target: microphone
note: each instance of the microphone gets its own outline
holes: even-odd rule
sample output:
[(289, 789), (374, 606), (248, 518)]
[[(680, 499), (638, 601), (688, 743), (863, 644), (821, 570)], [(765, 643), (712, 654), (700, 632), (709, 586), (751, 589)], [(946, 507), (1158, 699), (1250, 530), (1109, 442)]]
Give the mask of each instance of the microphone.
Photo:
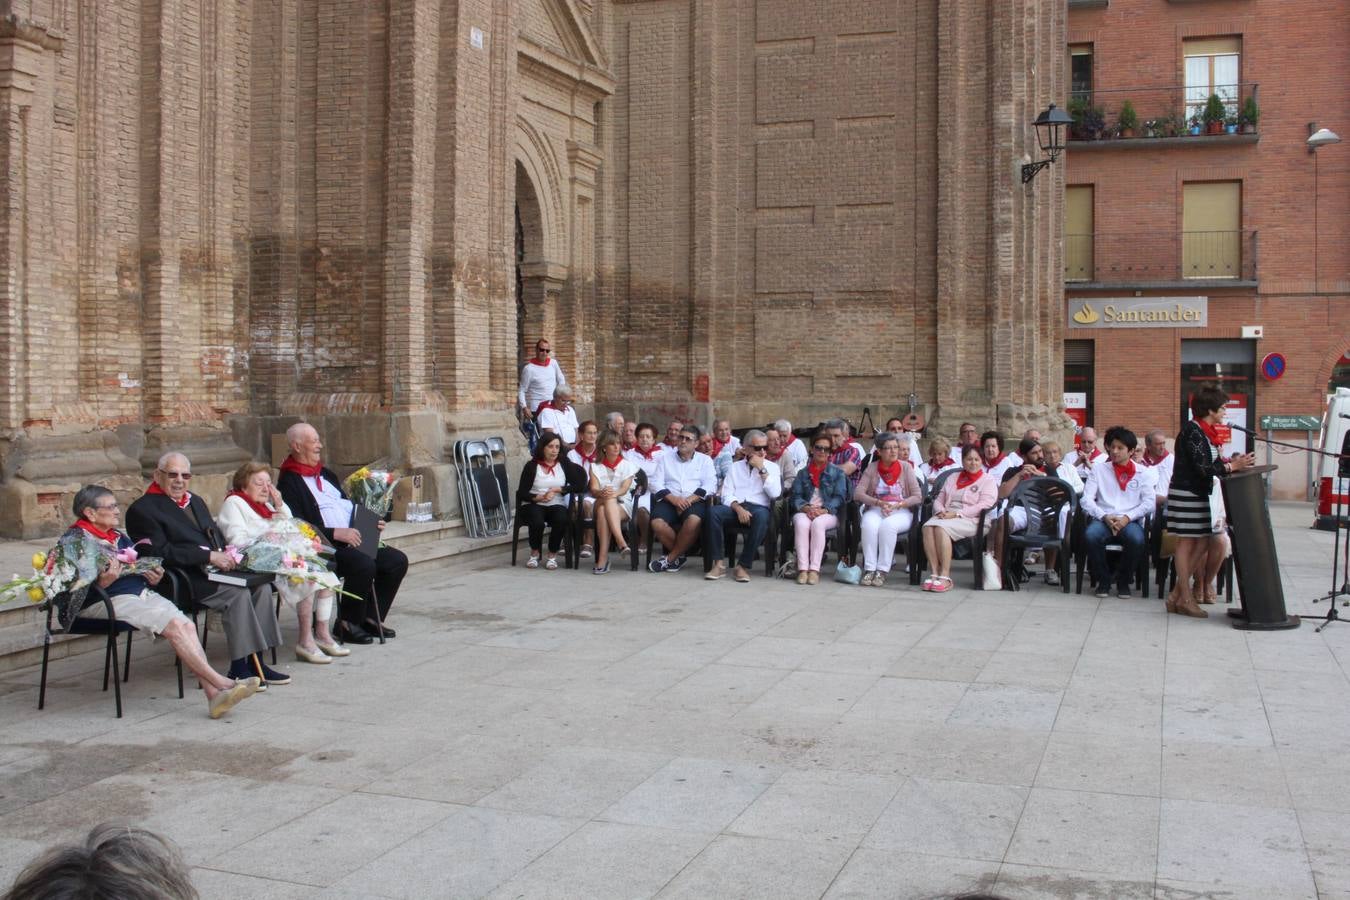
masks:
[(1342, 413), (1338, 414), (1340, 418), (1349, 419), (1350, 419), (1350, 413)]

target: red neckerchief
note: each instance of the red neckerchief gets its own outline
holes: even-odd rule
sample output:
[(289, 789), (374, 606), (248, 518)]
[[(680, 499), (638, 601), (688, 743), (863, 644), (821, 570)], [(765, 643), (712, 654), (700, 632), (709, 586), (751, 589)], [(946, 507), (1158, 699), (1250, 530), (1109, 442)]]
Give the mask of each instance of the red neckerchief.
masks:
[(954, 460), (949, 456), (935, 463), (930, 460), (929, 464), (931, 468), (937, 471), (945, 468), (954, 465)]
[(241, 499), (258, 515), (264, 519), (271, 519), (275, 512), (265, 504), (256, 502), (243, 491), (233, 490), (227, 494), (227, 497), (237, 497)]
[(75, 522), (73, 526), (82, 529), (98, 539), (111, 543), (115, 548), (118, 543), (120, 536), (115, 528), (105, 531), (99, 528), (91, 522), (85, 519), (80, 519)]
[(1127, 461), (1123, 466), (1112, 462), (1115, 476), (1121, 490), (1126, 490), (1129, 482), (1136, 474), (1136, 469), (1133, 459)]
[(637, 447), (637, 443), (626, 444), (628, 443), (621, 443), (621, 450), (626, 452), (626, 451), (634, 449)]
[(1220, 447), (1227, 442), (1227, 438), (1231, 438), (1231, 429), (1226, 436), (1219, 427), (1203, 420), (1197, 419), (1196, 423), (1208, 439), (1211, 444), (1216, 447)]
[(721, 442), (713, 436), (712, 443), (712, 450), (711, 455), (714, 459), (719, 456), (722, 450), (726, 447), (729, 442)]
[(1007, 455), (1006, 453), (1000, 453), (998, 457), (991, 462), (984, 462), (984, 467), (986, 471), (990, 471), (1004, 461)]
[(881, 478), (888, 486), (893, 486), (898, 481), (903, 470), (903, 463), (898, 459), (888, 466), (878, 461), (877, 468)]
[(613, 463), (609, 462), (606, 458), (601, 457), (598, 461), (612, 471), (614, 471), (623, 460), (622, 455), (619, 455)]
[(973, 484), (986, 473), (982, 471), (972, 473), (962, 468), (962, 471), (958, 474), (956, 482), (956, 489), (961, 490)]
[(303, 464), (296, 460), (293, 455), (289, 455), (280, 466), (280, 470), (294, 472), (303, 478), (313, 477), (319, 490), (323, 491), (323, 480), (321, 475), (322, 467), (322, 461), (312, 466)]
[(782, 446), (784, 450), (791, 446), (794, 442), (798, 440), (797, 436), (794, 434), (790, 434), (787, 440), (783, 442)]
[(1158, 465), (1170, 455), (1169, 451), (1164, 450), (1161, 457), (1154, 458), (1146, 451), (1143, 458), (1143, 461), (1146, 466), (1152, 467)]
[[(1103, 455), (1103, 451), (1098, 448), (1094, 444), (1092, 447), (1092, 451), (1087, 457), (1089, 463), (1093, 462), (1099, 456)], [(1077, 450), (1082, 457), (1084, 453), (1083, 447), (1080, 445)]]
[(660, 450), (661, 444), (653, 444), (649, 451), (643, 451), (639, 444), (630, 449), (637, 451), (644, 459), (651, 461)]
[(546, 409), (555, 409), (551, 400), (545, 400), (536, 408), (535, 414), (537, 415)]
[(828, 464), (818, 466), (813, 462), (808, 463), (807, 471), (814, 487), (819, 488), (821, 480), (822, 474)]
[(786, 451), (786, 445), (780, 445), (779, 451), (775, 454), (771, 454), (766, 451), (766, 458), (771, 461), (778, 462)]
[[(152, 482), (146, 490), (146, 494), (156, 494), (170, 496), (156, 483)], [(182, 499), (174, 502), (181, 509), (185, 509), (190, 502), (191, 496), (190, 492), (185, 492)]]
[(538, 467), (543, 468), (549, 476), (553, 476), (558, 464), (558, 460), (551, 464), (542, 459), (537, 460)]
[(532, 358), (527, 362), (530, 364), (545, 368), (547, 368), (552, 364), (552, 359), (544, 360), (540, 360), (537, 358)]
[(583, 463), (594, 463), (597, 457), (598, 451), (598, 445), (588, 456), (581, 448), (579, 444), (572, 448), (577, 454)]

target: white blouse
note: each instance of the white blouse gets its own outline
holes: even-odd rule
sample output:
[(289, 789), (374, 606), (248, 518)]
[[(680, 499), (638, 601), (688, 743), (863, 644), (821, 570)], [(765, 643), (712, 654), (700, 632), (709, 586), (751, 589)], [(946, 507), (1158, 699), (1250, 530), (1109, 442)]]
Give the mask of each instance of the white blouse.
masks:
[[(241, 548), (249, 546), (260, 538), (271, 526), (271, 521), (257, 514), (244, 499), (236, 496), (228, 496), (216, 517), (226, 543)], [(279, 517), (291, 517), (291, 512), (283, 502), (281, 508), (274, 511)]]

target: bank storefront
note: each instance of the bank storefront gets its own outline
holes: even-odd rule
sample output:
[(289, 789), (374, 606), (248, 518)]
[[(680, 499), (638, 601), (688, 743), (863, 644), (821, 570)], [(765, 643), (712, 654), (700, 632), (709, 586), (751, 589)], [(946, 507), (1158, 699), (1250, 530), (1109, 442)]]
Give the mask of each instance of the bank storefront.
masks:
[[(1171, 438), (1189, 417), (1189, 398), (1200, 384), (1217, 383), (1230, 395), (1228, 422), (1266, 434), (1261, 421), (1293, 421), (1292, 417), (1321, 417), (1328, 386), (1343, 370), (1334, 365), (1345, 349), (1338, 346), (1350, 336), (1329, 334), (1325, 327), (1300, 325), (1310, 307), (1308, 300), (1235, 295), (1069, 296), (1066, 300), (1064, 395), (1065, 411), (1081, 425), (1093, 425), (1098, 430), (1120, 423), (1142, 435), (1152, 428), (1162, 428)], [(1275, 481), (1277, 497), (1302, 498), (1308, 494), (1305, 459), (1293, 453), (1269, 460), (1281, 466)], [(1236, 429), (1228, 452), (1256, 451), (1260, 462), (1265, 462), (1266, 447)], [(1269, 437), (1303, 445), (1309, 436), (1301, 431), (1269, 431)]]

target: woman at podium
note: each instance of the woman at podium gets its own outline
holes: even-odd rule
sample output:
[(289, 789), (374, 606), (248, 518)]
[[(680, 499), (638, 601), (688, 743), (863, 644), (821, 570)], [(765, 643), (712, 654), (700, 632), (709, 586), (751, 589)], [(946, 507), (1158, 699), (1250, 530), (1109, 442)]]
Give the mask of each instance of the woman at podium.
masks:
[(1191, 594), (1191, 578), (1213, 532), (1210, 499), (1216, 477), (1224, 477), (1254, 464), (1254, 453), (1225, 459), (1219, 455), (1220, 448), (1229, 440), (1230, 431), (1224, 424), (1229, 396), (1216, 385), (1204, 385), (1191, 398), (1192, 420), (1184, 424), (1176, 438), (1174, 449), (1175, 463), (1167, 495), (1167, 527), (1177, 538), (1174, 560), (1176, 568), (1176, 588), (1166, 601), (1168, 612), (1199, 618), (1208, 617)]

